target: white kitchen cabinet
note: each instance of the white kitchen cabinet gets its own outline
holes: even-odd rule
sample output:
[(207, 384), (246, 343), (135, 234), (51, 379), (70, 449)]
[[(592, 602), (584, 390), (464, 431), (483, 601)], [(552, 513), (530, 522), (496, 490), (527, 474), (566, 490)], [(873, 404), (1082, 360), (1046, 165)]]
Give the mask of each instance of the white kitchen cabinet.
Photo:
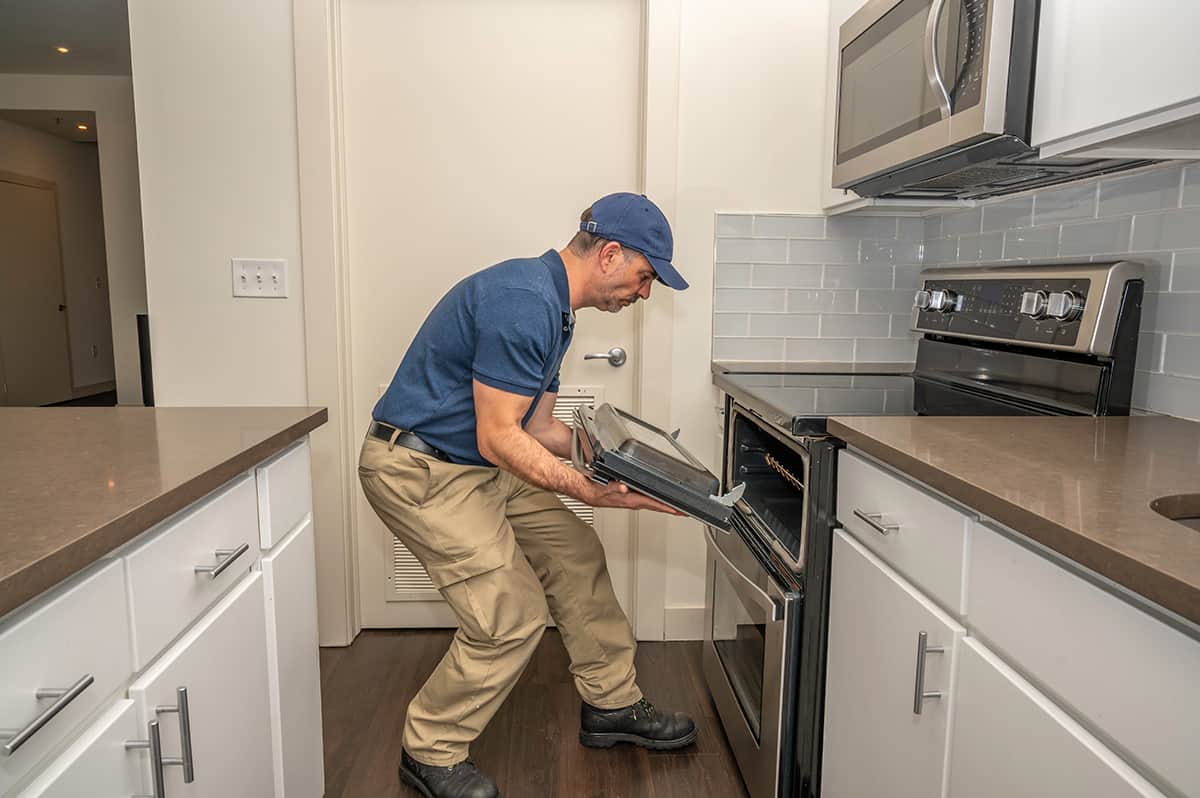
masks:
[(1160, 792), (974, 638), (965, 638), (958, 654), (949, 772), (949, 798), (1010, 798), (1014, 796), (1052, 796), (1056, 798), (1163, 798)]
[(261, 560), (265, 592), (268, 665), (276, 797), (281, 798), (320, 798), (324, 785), (322, 735), (313, 524), (308, 519)]
[(80, 798), (86, 796), (121, 798), (149, 793), (144, 770), (144, 753), (137, 750), (127, 750), (124, 743), (144, 738), (146, 729), (138, 724), (134, 701), (122, 700), (117, 702), (97, 720), (24, 790), (18, 794), (18, 798)]
[[(867, 796), (927, 798), (942, 795), (948, 740), (948, 721), (953, 702), (952, 673), (957, 646), (964, 629), (846, 532), (838, 529), (833, 542), (822, 777), (822, 795), (826, 798), (860, 798)], [(922, 656), (919, 641), (924, 633), (927, 646)]]
[(255, 475), (258, 490), (259, 522), (262, 549), (266, 550), (277, 544), (311, 512), (312, 504), (311, 459), (308, 442), (305, 438), (272, 460), (256, 468)]
[(1045, 156), (1143, 157), (1200, 158), (1200, 50), (1194, 38), (1200, 27), (1200, 4), (1193, 0), (1041, 0), (1031, 140)]
[[(182, 756), (179, 713), (156, 713), (156, 707), (177, 705), (177, 688), (187, 688), (195, 781), (183, 783), (183, 767), (167, 765), (163, 776), (169, 798), (261, 798), (275, 794), (272, 750), (263, 575), (252, 572), (243, 579), (129, 688), (129, 697), (136, 701), (141, 729), (156, 716), (160, 724), (164, 757)], [(142, 761), (149, 779), (150, 756), (142, 751)]]

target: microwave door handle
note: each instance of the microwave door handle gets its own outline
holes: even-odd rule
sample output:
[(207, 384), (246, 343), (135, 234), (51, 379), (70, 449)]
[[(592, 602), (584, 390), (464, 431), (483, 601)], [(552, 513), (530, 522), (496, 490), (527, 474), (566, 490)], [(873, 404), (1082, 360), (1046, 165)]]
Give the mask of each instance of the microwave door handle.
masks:
[(925, 32), (925, 63), (926, 77), (936, 96), (942, 118), (948, 118), (952, 112), (949, 93), (943, 78), (937, 52), (937, 29), (945, 8), (946, 0), (934, 0), (927, 17)]
[(731, 580), (731, 584), (736, 588), (743, 588), (737, 591), (769, 614), (770, 621), (774, 622), (782, 620), (784, 615), (783, 607), (758, 585), (741, 572), (725, 553), (721, 550), (711, 526), (705, 526), (706, 541), (710, 550), (724, 568)]

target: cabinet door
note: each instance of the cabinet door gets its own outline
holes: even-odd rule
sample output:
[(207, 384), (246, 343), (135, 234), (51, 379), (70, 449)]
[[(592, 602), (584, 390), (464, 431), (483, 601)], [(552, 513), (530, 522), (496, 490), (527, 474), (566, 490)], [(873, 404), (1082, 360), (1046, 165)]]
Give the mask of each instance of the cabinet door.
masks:
[(1053, 796), (1057, 798), (1117, 798), (1158, 797), (1162, 794), (975, 639), (966, 639), (960, 648), (957, 670), (949, 779), (951, 798), (1009, 798), (1013, 796)]
[(274, 766), (277, 798), (319, 798), (323, 793), (324, 778), (313, 527), (310, 519), (261, 560), (266, 598), (269, 672)]
[[(176, 705), (178, 687), (187, 687), (195, 781), (185, 784), (180, 766), (165, 767), (166, 794), (174, 798), (259, 798), (274, 794), (263, 581), (260, 573), (250, 573), (154, 664), (129, 690), (130, 697), (137, 703), (141, 727), (156, 717), (156, 707)], [(158, 714), (164, 757), (178, 757), (181, 753), (179, 714)]]
[[(964, 629), (841, 529), (837, 531), (833, 542), (822, 780), (822, 795), (826, 798), (861, 798), (865, 796), (928, 798), (942, 795), (948, 739), (948, 719), (951, 708), (953, 657)], [(927, 648), (923, 657), (917, 657), (921, 632), (926, 634)], [(915, 698), (917, 692), (938, 693), (940, 697)]]
[(18, 798), (78, 798), (82, 796), (124, 797), (147, 793), (143, 752), (125, 749), (125, 742), (145, 738), (145, 727), (139, 725), (133, 700), (119, 701), (106, 712), (25, 789)]

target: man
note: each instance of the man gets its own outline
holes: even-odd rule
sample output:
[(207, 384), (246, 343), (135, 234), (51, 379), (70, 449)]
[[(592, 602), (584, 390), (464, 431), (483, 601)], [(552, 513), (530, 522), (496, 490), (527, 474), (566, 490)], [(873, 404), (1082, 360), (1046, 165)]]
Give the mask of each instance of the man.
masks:
[(597, 533), (564, 506), (555, 494), (564, 494), (593, 506), (675, 511), (618, 483), (600, 486), (558, 460), (569, 456), (572, 430), (552, 417), (561, 363), (571, 340), (576, 310), (589, 306), (614, 313), (649, 295), (655, 279), (678, 291), (688, 284), (671, 263), (673, 237), (662, 211), (644, 196), (621, 193), (605, 196), (582, 214), (580, 228), (566, 248), (536, 257), (506, 261), (472, 275), (451, 289), (429, 314), (376, 408), (360, 457), (359, 474), (368, 501), (391, 531), (415, 554), (460, 622), (448, 651), (407, 709), (400, 777), (428, 798), (489, 798), (498, 795), (495, 785), (467, 759), (468, 749), (511, 691), (553, 616), (569, 655), (575, 685), (582, 698), (580, 740), (584, 745), (607, 748), (621, 741), (659, 750), (690, 746), (698, 731), (686, 714), (660, 711), (644, 699), (636, 683), (634, 634), (615, 597)]

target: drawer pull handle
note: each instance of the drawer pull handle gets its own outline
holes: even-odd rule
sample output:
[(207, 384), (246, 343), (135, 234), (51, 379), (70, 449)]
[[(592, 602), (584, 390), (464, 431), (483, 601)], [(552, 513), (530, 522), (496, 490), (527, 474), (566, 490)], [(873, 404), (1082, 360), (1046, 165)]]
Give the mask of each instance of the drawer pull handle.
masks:
[(855, 516), (863, 521), (880, 534), (886, 536), (893, 533), (898, 533), (901, 525), (897, 524), (883, 523), (883, 513), (868, 513), (856, 508), (852, 511)]
[(210, 578), (215, 580), (237, 559), (248, 551), (249, 543), (243, 543), (235, 549), (219, 549), (215, 551), (218, 562), (214, 565), (196, 565), (193, 571), (197, 574), (208, 574)]
[(183, 766), (183, 759), (176, 757), (164, 757), (162, 753), (161, 738), (158, 720), (153, 720), (148, 723), (148, 739), (144, 740), (125, 741), (125, 750), (132, 750), (148, 749), (150, 753), (152, 786), (152, 796), (136, 796), (133, 798), (166, 798), (164, 771), (166, 766)]
[(1, 749), (4, 755), (9, 757), (94, 682), (94, 677), (90, 674), (86, 674), (70, 687), (65, 689), (53, 688), (41, 688), (34, 693), (38, 700), (54, 699), (53, 703), (22, 728), (17, 730), (0, 730), (0, 740), (5, 741)]
[(188, 697), (188, 691), (186, 687), (178, 687), (177, 692), (177, 705), (160, 705), (155, 708), (156, 715), (172, 713), (177, 713), (178, 717), (180, 741), (181, 745), (181, 763), (183, 770), (183, 783), (192, 783), (194, 779), (194, 766)]
[(941, 691), (926, 691), (924, 687), (926, 658), (928, 654), (943, 654), (946, 649), (942, 646), (928, 646), (927, 641), (927, 632), (921, 631), (918, 636), (915, 684), (914, 688), (913, 711), (915, 715), (921, 715), (923, 710), (923, 703), (924, 699), (939, 698), (943, 695)]

